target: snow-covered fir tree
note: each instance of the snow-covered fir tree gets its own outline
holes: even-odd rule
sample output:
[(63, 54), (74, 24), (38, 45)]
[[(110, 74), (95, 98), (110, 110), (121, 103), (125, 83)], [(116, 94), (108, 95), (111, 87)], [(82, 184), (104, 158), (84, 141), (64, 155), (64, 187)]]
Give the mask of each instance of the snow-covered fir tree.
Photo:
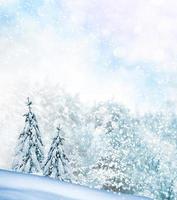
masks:
[[(97, 187), (118, 192), (133, 193), (137, 195), (148, 196), (155, 200), (175, 199), (177, 195), (177, 191), (176, 187), (177, 183), (177, 161), (176, 157), (177, 153), (177, 114), (174, 112), (168, 112), (164, 110), (158, 112), (139, 114), (134, 114), (118, 103), (112, 101), (98, 102), (91, 106), (87, 106), (80, 102), (79, 97), (72, 96), (59, 86), (55, 86), (47, 83), (47, 85), (41, 86), (30, 92), (30, 87), (27, 92), (36, 97), (36, 101), (39, 106), (35, 106), (35, 111), (43, 118), (38, 118), (43, 136), (43, 140), (47, 145), (54, 129), (59, 120), (65, 132), (61, 135), (67, 140), (67, 144), (64, 149), (66, 154), (69, 159), (72, 170), (72, 176), (71, 181), (84, 185)], [(12, 103), (2, 107), (5, 111), (1, 119), (0, 129), (4, 136), (8, 137), (10, 131), (14, 133), (14, 128), (18, 130), (20, 125), (17, 113), (21, 112), (22, 105), (19, 101), (27, 96), (24, 92), (24, 88), (16, 87), (19, 89), (15, 91), (16, 98)], [(8, 152), (7, 159), (10, 160), (11, 150), (8, 146)], [(0, 140), (2, 148), (5, 139)], [(6, 121), (12, 121), (16, 123), (7, 124)], [(16, 106), (13, 106), (14, 102)]]
[(102, 157), (92, 169), (93, 173), (97, 174), (95, 177), (95, 182), (100, 182), (102, 183), (101, 188), (107, 190), (115, 192), (127, 193), (132, 194), (130, 193), (134, 193), (135, 187), (131, 179), (126, 172), (127, 169), (126, 168), (125, 163), (121, 163), (117, 157), (116, 159), (116, 155), (112, 155), (114, 154), (111, 155)]
[(169, 180), (169, 177), (163, 177), (161, 178), (160, 176), (159, 187), (157, 191), (154, 191), (155, 197), (155, 199), (162, 200), (162, 199), (165, 200), (176, 200), (176, 193), (174, 184), (173, 180)]
[(25, 126), (23, 130), (18, 139), (17, 149), (16, 152), (15, 157), (12, 168), (16, 171), (28, 173), (41, 173), (43, 158), (44, 158), (43, 149), (43, 144), (41, 139), (41, 135), (36, 117), (34, 113), (32, 111), (31, 104), (32, 106), (32, 101), (28, 100), (30, 99), (28, 98), (26, 103), (28, 107), (28, 113), (24, 115), (26, 119), (25, 120)]
[(49, 176), (53, 178), (56, 178), (60, 180), (69, 180), (69, 160), (65, 154), (63, 148), (63, 144), (64, 138), (60, 137), (61, 129), (59, 125), (57, 128), (57, 134), (53, 139), (47, 158), (43, 167), (43, 172), (45, 176)]

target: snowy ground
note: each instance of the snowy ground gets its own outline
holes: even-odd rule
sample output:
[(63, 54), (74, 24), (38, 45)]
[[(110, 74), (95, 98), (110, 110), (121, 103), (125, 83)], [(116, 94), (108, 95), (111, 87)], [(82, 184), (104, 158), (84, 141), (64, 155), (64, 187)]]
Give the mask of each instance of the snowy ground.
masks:
[(106, 192), (90, 189), (85, 187), (62, 182), (58, 181), (45, 177), (41, 177), (37, 176), (18, 173), (2, 170), (0, 170), (0, 200), (148, 200), (148, 198), (137, 197), (133, 196), (125, 195), (118, 195)]

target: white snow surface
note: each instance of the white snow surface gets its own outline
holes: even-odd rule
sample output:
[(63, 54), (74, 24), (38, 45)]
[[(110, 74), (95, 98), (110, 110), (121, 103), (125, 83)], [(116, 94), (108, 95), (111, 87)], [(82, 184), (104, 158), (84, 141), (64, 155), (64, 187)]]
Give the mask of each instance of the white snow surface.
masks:
[(19, 173), (4, 170), (0, 170), (0, 200), (148, 200), (149, 198), (133, 196), (128, 195), (116, 194), (108, 192), (92, 189), (86, 187), (68, 183), (56, 180), (46, 177), (39, 176)]

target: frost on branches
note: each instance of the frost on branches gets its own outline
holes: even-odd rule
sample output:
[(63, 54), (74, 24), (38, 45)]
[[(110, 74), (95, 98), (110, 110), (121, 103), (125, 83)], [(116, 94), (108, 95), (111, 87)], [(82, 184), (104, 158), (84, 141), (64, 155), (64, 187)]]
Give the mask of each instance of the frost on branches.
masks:
[(15, 158), (13, 164), (13, 168), (15, 171), (29, 173), (41, 173), (43, 158), (44, 158), (43, 151), (43, 144), (41, 138), (40, 130), (39, 129), (37, 120), (35, 115), (32, 111), (31, 108), (32, 102), (28, 99), (27, 103), (28, 109), (28, 113), (24, 115), (26, 118), (25, 122), (25, 126), (22, 133), (20, 135), (18, 139), (18, 143)]
[(64, 152), (63, 148), (63, 144), (64, 138), (63, 139), (60, 135), (61, 130), (60, 126), (58, 127), (57, 128), (57, 133), (56, 137), (53, 138), (53, 141), (50, 148), (47, 159), (44, 165), (43, 170), (45, 176), (49, 176), (60, 180), (67, 180), (69, 179), (68, 174), (69, 176), (69, 169), (68, 165), (69, 161)]
[[(132, 193), (137, 195), (150, 197), (155, 200), (176, 199), (177, 193), (177, 127), (177, 113), (166, 110), (162, 110), (158, 112), (149, 113), (145, 113), (141, 115), (132, 113), (125, 107), (116, 102), (112, 101), (98, 102), (93, 105), (88, 106), (80, 102), (79, 97), (71, 95), (57, 86), (47, 86), (37, 89), (31, 93), (35, 98), (36, 103), (35, 108), (41, 123), (40, 128), (42, 127), (43, 139), (47, 148), (49, 144), (49, 140), (58, 121), (62, 124), (63, 129), (62, 136), (66, 139), (64, 151), (69, 159), (69, 165), (72, 172), (71, 182), (92, 187), (110, 190), (115, 192)], [(23, 91), (18, 90), (18, 94), (15, 103), (15, 114), (21, 109), (20, 99), (25, 97), (20, 95)], [(19, 138), (19, 145), (18, 149), (22, 148), (25, 139), (24, 132)], [(50, 158), (47, 165), (51, 167), (52, 174), (47, 176), (55, 176), (54, 168), (54, 164)], [(17, 163), (22, 163), (25, 150), (23, 154), (18, 150)], [(58, 146), (54, 152), (50, 151), (47, 158), (54, 155), (58, 148), (62, 148), (62, 144)], [(9, 115), (8, 121), (13, 121), (15, 116)], [(0, 127), (2, 132), (7, 129)], [(64, 174), (61, 176), (66, 181)], [(14, 124), (18, 125), (18, 119)], [(9, 107), (14, 104), (8, 104)], [(66, 168), (68, 164), (66, 160)], [(49, 167), (45, 167), (49, 171)]]

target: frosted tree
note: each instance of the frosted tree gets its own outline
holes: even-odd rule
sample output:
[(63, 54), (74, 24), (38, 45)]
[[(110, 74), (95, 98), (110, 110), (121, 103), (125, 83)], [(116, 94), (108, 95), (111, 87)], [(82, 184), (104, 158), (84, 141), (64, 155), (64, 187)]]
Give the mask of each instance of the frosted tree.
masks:
[(69, 160), (65, 154), (63, 149), (63, 145), (64, 137), (63, 139), (60, 135), (61, 130), (60, 126), (58, 127), (57, 128), (57, 134), (55, 138), (54, 136), (48, 155), (46, 161), (43, 167), (43, 172), (45, 176), (48, 176), (59, 179), (60, 180), (68, 180), (69, 170)]
[[(160, 177), (160, 182), (159, 182), (158, 182), (157, 186), (159, 183), (159, 188), (157, 188), (157, 191), (153, 191), (153, 194), (155, 194), (154, 197), (155, 195), (155, 199), (160, 200), (176, 200), (176, 195), (174, 182), (173, 180), (169, 180), (169, 177), (165, 177), (164, 176)], [(158, 180), (159, 181), (159, 178)]]
[(31, 107), (32, 103), (28, 98), (27, 104), (28, 108), (28, 113), (24, 115), (26, 117), (25, 122), (25, 126), (23, 130), (18, 139), (18, 143), (16, 152), (15, 157), (12, 168), (16, 171), (30, 173), (40, 173), (42, 168), (42, 164), (44, 156), (43, 153), (43, 144), (41, 138), (41, 136), (37, 120), (35, 115), (32, 111)]
[(121, 163), (121, 161), (116, 156), (116, 154), (111, 154), (103, 157), (102, 157), (92, 169), (92, 173), (96, 175), (94, 176), (95, 180), (95, 183), (101, 183), (101, 188), (107, 190), (116, 192), (127, 193), (134, 193), (135, 187), (134, 183), (133, 185), (132, 177), (127, 175), (129, 174), (126, 172), (127, 168), (126, 163)]

